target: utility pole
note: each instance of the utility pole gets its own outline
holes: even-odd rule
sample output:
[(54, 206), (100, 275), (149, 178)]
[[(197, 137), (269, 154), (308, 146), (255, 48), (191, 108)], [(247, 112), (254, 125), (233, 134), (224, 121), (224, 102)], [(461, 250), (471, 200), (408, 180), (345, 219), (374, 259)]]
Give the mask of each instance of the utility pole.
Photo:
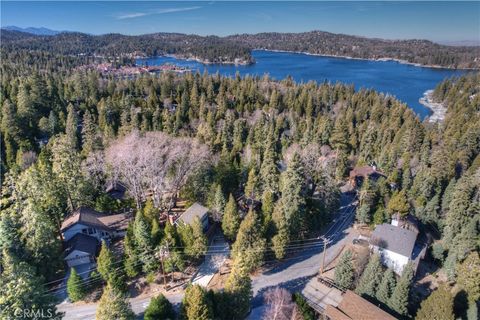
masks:
[(169, 253), (168, 242), (167, 245), (162, 245), (159, 250), (158, 255), (160, 257), (162, 270), (164, 283), (164, 287), (166, 288), (166, 275), (164, 265), (164, 259), (169, 256)]
[(323, 236), (321, 238), (323, 241), (324, 246), (322, 258), (321, 270), (320, 272), (321, 276), (323, 276), (325, 265), (325, 260), (327, 244), (329, 243), (328, 239)]

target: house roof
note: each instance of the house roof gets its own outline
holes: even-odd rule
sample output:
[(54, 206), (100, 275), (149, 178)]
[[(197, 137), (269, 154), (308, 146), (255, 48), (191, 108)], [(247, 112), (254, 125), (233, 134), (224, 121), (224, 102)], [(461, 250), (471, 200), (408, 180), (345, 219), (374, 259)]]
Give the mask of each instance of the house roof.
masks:
[(362, 320), (366, 319), (373, 320), (392, 320), (397, 319), (360, 296), (349, 290), (348, 289), (343, 296), (342, 300), (336, 308), (330, 305), (327, 306), (326, 310), (326, 314), (330, 319), (335, 320), (345, 320), (349, 319), (356, 320)]
[(360, 167), (356, 167), (352, 170), (351, 170), (349, 175), (351, 179), (352, 178), (359, 176), (367, 177), (373, 174), (377, 174), (382, 176), (386, 176), (381, 172), (376, 170), (376, 168), (372, 166), (362, 166)]
[(127, 228), (129, 219), (127, 215), (125, 214), (106, 215), (95, 210), (87, 207), (81, 207), (76, 210), (64, 220), (61, 227), (61, 231), (64, 232), (75, 224), (79, 223), (96, 228), (109, 231), (114, 230), (121, 230)]
[(370, 240), (370, 244), (374, 245), (399, 254), (411, 258), (412, 253), (415, 243), (417, 236), (416, 232), (399, 227), (388, 224), (381, 224), (376, 227), (372, 235)]
[(67, 257), (71, 253), (76, 250), (87, 253), (95, 257), (98, 245), (98, 240), (94, 237), (81, 233), (76, 234), (76, 235), (66, 242), (64, 256)]
[(196, 202), (186, 210), (186, 211), (177, 219), (182, 221), (186, 224), (192, 224), (195, 218), (196, 217), (197, 217), (201, 220), (204, 216), (208, 214), (209, 209)]

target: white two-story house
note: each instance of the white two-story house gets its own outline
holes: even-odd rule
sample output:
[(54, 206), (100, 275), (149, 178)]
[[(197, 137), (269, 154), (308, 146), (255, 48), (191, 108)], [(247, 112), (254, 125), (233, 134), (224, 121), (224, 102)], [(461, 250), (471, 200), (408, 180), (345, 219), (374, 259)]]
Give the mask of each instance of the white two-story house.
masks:
[(382, 225), (377, 225), (370, 239), (370, 246), (373, 251), (380, 254), (383, 264), (391, 269), (399, 275), (401, 275), (406, 264), (414, 260), (413, 253), (417, 236), (416, 232), (393, 225), (387, 224), (380, 224)]

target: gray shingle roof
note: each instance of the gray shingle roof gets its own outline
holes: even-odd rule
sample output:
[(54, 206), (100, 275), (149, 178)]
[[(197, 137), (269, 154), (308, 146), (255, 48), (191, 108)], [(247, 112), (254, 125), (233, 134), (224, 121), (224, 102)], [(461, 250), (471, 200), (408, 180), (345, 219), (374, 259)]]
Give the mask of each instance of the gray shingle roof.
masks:
[(371, 237), (370, 242), (371, 244), (405, 256), (411, 258), (412, 253), (415, 243), (417, 235), (415, 232), (402, 228), (388, 224), (381, 224), (376, 227)]
[(203, 206), (196, 202), (191, 206), (177, 219), (182, 221), (186, 224), (190, 224), (194, 222), (195, 217), (197, 217), (201, 220), (203, 216), (208, 214), (209, 209)]
[(79, 250), (79, 251), (87, 253), (95, 257), (96, 253), (98, 244), (98, 240), (94, 237), (85, 234), (79, 233), (66, 242), (65, 249), (65, 256), (66, 256), (75, 250)]

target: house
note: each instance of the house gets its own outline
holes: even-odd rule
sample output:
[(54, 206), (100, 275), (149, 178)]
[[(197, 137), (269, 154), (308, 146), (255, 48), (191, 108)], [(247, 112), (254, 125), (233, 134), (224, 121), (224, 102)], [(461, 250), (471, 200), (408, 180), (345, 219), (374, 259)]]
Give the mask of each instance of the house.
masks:
[(116, 200), (120, 200), (124, 199), (125, 195), (127, 189), (126, 189), (125, 185), (120, 182), (114, 182), (112, 181), (108, 183), (105, 191), (110, 197)]
[(414, 250), (417, 237), (417, 232), (389, 224), (380, 224), (382, 225), (377, 225), (370, 239), (370, 247), (376, 252), (380, 254), (383, 264), (392, 269), (397, 274), (401, 275), (406, 264), (412, 261), (417, 260), (414, 256)]
[(61, 232), (65, 241), (69, 240), (78, 233), (82, 233), (96, 238), (99, 240), (108, 240), (110, 239), (124, 236), (130, 220), (130, 216), (124, 213), (111, 215), (107, 215), (90, 208), (84, 207), (80, 207), (64, 220), (61, 227)]
[(94, 262), (101, 240), (108, 241), (112, 239), (124, 236), (130, 220), (130, 216), (124, 213), (111, 215), (107, 215), (90, 208), (85, 207), (81, 207), (76, 210), (63, 221), (61, 228), (65, 248), (64, 255), (64, 259), (67, 263), (69, 267), (86, 264)]
[(196, 217), (198, 217), (203, 227), (203, 231), (205, 232), (208, 230), (209, 226), (208, 215), (209, 209), (196, 202), (191, 206), (182, 214), (175, 220), (175, 224), (177, 224), (177, 225), (181, 223), (189, 225), (191, 225)]
[(373, 166), (366, 166), (356, 167), (350, 171), (349, 178), (349, 182), (352, 187), (359, 187), (365, 179), (371, 179), (376, 180), (380, 178), (381, 177), (387, 177), (382, 172), (378, 171), (376, 165), (371, 165)]
[(324, 314), (327, 319), (334, 320), (366, 320), (364, 319), (373, 320), (393, 320), (397, 319), (376, 306), (348, 289), (343, 295), (340, 303), (336, 306), (329, 304), (326, 306)]
[(79, 265), (90, 263), (94, 262), (99, 246), (99, 241), (94, 237), (82, 233), (78, 233), (65, 243), (64, 259), (67, 263), (68, 267), (73, 267)]

